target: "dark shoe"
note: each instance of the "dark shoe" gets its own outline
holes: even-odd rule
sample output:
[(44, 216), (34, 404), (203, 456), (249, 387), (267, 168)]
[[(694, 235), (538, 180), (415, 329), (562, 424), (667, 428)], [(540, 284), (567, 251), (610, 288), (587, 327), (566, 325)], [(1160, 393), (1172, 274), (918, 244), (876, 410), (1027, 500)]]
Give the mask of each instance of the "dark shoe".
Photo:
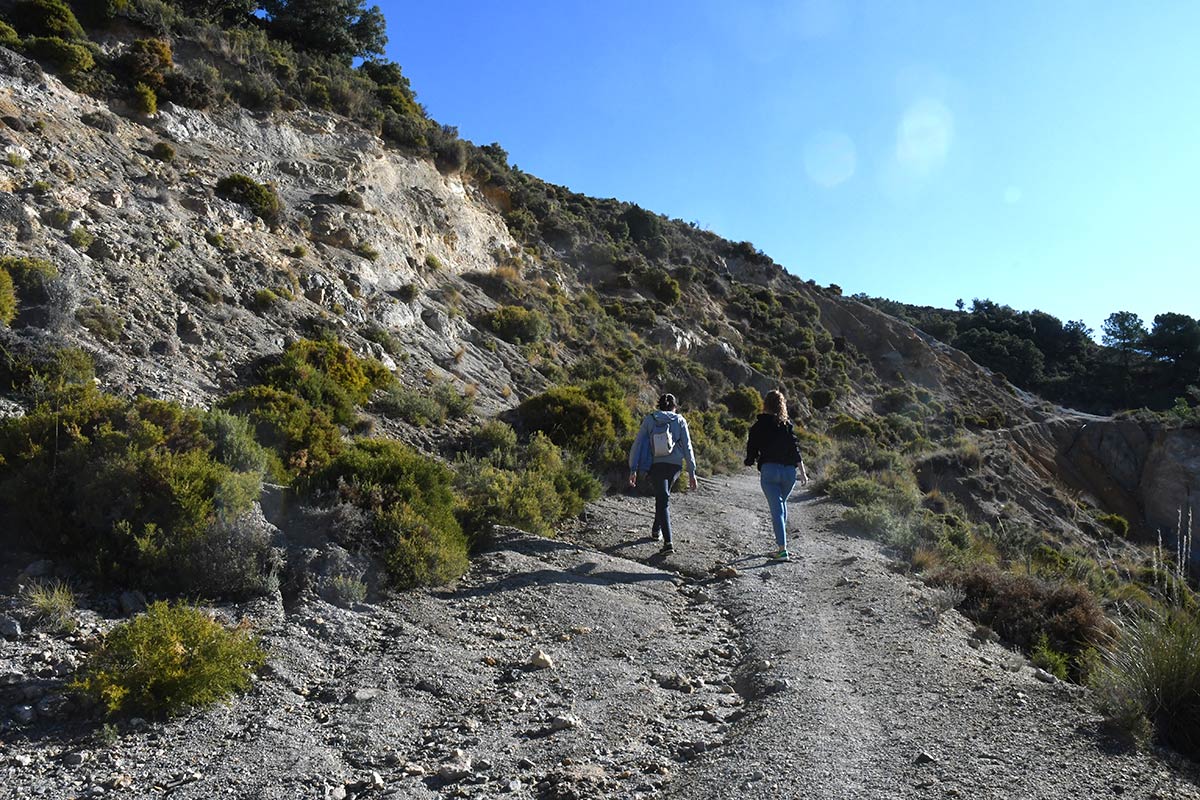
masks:
[(663, 544), (662, 548), (660, 549), (660, 553), (665, 554), (670, 554), (674, 553), (674, 548), (672, 543), (668, 542)]

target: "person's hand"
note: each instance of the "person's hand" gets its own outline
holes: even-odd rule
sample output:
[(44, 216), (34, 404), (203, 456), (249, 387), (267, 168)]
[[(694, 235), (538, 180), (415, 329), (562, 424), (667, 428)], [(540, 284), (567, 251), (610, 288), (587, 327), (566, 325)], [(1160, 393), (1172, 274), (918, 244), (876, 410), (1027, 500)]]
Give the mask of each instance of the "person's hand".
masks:
[(689, 489), (693, 490), (697, 489), (698, 485), (697, 479), (694, 474), (689, 476)]
[(805, 486), (809, 481), (809, 477), (806, 471), (801, 467), (800, 478), (800, 483)]
[(637, 472), (631, 471), (629, 476), (628, 483), (629, 487), (637, 487)]

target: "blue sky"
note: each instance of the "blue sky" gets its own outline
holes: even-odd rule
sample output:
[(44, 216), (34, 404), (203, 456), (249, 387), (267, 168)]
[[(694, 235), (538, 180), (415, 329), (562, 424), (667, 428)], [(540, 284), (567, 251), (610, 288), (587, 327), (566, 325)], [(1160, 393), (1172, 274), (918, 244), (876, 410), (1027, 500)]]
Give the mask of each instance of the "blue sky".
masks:
[(500, 142), (521, 169), (589, 195), (620, 198), (758, 246), (795, 274), (856, 292), (945, 307), (977, 297), (1084, 321), (1095, 330), (1113, 310), (1136, 311), (1149, 326), (1154, 314), (1168, 311), (1200, 316), (1200, 45), (1200, 2), (1112, 0), (871, 2), (850, 0), (710, 0), (594, 3), (386, 0), (380, 4), (389, 20), (389, 57), (400, 63), (429, 114), (477, 143)]

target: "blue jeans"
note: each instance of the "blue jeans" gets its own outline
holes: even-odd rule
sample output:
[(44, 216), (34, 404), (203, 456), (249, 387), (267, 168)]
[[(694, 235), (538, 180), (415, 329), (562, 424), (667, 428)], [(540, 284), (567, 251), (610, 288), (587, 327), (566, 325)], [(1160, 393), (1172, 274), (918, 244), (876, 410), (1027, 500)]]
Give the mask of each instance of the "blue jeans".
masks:
[(787, 500), (795, 485), (797, 473), (797, 467), (774, 463), (762, 463), (761, 468), (760, 483), (768, 504), (775, 536), (778, 546), (781, 550), (787, 548), (787, 532), (786, 528), (787, 510)]
[(652, 531), (661, 531), (665, 545), (673, 542), (670, 524), (669, 505), (670, 491), (682, 468), (681, 465), (666, 463), (654, 463), (647, 474), (655, 495), (655, 516)]

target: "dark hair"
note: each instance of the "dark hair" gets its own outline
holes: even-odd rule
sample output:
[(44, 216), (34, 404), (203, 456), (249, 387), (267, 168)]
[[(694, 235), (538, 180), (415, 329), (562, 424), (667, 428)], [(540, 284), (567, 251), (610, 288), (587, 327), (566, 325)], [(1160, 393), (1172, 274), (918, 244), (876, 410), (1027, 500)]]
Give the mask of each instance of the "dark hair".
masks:
[(659, 398), (657, 404), (657, 409), (664, 411), (674, 411), (677, 406), (676, 397), (670, 393), (664, 393)]
[(781, 391), (777, 390), (773, 390), (768, 393), (764, 399), (764, 412), (775, 415), (780, 424), (788, 422), (788, 413), (786, 401)]

